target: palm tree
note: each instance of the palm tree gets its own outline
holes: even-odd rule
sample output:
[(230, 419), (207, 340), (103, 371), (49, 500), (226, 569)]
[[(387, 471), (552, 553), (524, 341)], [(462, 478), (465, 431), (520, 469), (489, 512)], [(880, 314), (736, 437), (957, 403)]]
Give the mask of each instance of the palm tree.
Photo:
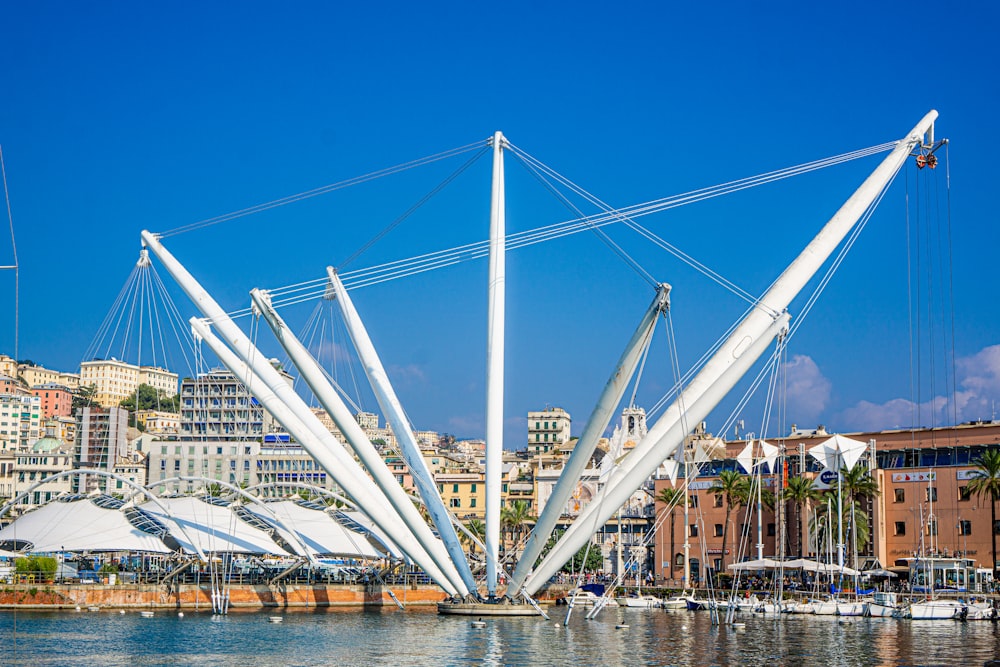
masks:
[[(481, 542), (485, 541), (485, 524), (480, 518), (471, 518), (464, 526), (473, 537)], [(463, 532), (460, 535), (469, 546), (469, 551), (470, 555), (474, 554), (476, 549), (476, 542)]]
[(976, 469), (972, 472), (968, 490), (977, 497), (990, 499), (991, 515), (991, 524), (993, 567), (995, 573), (997, 569), (996, 523), (996, 502), (1000, 495), (1000, 449), (992, 448), (984, 451), (980, 457), (974, 461)]
[(725, 566), (726, 547), (728, 535), (730, 515), (732, 510), (741, 506), (745, 500), (745, 494), (747, 486), (743, 475), (735, 471), (726, 470), (721, 472), (718, 478), (709, 491), (712, 495), (723, 496), (726, 510), (725, 521), (723, 526), (722, 553), (721, 563), (723, 571)]
[(796, 508), (796, 521), (797, 553), (801, 558), (804, 554), (802, 534), (803, 522), (803, 515), (808, 513), (809, 505), (820, 498), (821, 494), (820, 490), (815, 488), (813, 479), (799, 476), (790, 478), (785, 488), (782, 492), (782, 499), (793, 502)]
[[(822, 523), (833, 537), (838, 527), (833, 522), (839, 519), (843, 522), (843, 532), (847, 533), (853, 530), (856, 544), (863, 548), (867, 545), (870, 538), (870, 532), (867, 514), (862, 511), (858, 503), (853, 503), (854, 511), (854, 525), (851, 524), (851, 505), (848, 500), (844, 499), (845, 504), (842, 512), (838, 512), (835, 492), (829, 496), (832, 500), (831, 505), (822, 504), (817, 509), (810, 529), (815, 530), (817, 525)], [(827, 515), (828, 511), (831, 515), (828, 521), (823, 518)]]
[[(854, 567), (857, 568), (858, 562), (858, 539), (860, 539), (860, 532), (861, 522), (858, 514), (862, 505), (868, 506), (866, 502), (880, 493), (877, 483), (866, 467), (858, 465), (849, 470), (845, 467), (840, 470), (842, 491), (846, 496), (845, 500), (848, 511), (853, 508), (858, 531), (856, 535), (857, 539), (851, 539), (853, 562)], [(867, 526), (867, 516), (865, 515), (865, 523)], [(867, 545), (867, 539), (862, 543)], [(865, 502), (860, 504), (859, 500)]]
[(683, 501), (683, 490), (670, 487), (665, 487), (656, 495), (655, 501), (665, 504), (664, 510), (668, 513), (670, 521), (670, 548), (668, 560), (669, 565), (668, 574), (668, 579), (673, 579), (675, 544), (675, 517), (673, 511), (677, 505)]
[(501, 511), (501, 525), (505, 526), (509, 530), (512, 540), (515, 545), (519, 543), (520, 534), (525, 523), (531, 520), (529, 505), (524, 500), (517, 500), (504, 507)]

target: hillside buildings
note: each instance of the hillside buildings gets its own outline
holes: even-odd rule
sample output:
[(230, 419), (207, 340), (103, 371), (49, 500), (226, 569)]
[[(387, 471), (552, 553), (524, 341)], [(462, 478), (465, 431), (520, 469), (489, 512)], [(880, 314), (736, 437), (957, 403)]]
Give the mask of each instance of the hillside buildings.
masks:
[(80, 368), (80, 387), (93, 388), (92, 400), (102, 407), (116, 407), (142, 384), (148, 385), (168, 396), (173, 397), (178, 391), (178, 375), (165, 369), (153, 366), (139, 366), (111, 358), (107, 360), (95, 360), (82, 362)]

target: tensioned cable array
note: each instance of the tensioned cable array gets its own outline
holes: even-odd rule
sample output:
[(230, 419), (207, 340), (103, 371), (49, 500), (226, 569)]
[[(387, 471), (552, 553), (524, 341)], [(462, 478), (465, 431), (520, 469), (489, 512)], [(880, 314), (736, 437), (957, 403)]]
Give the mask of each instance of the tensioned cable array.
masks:
[[(513, 146), (509, 149), (540, 173), (544, 173), (606, 210), (599, 213), (507, 235), (506, 249), (517, 249), (617, 223), (624, 222), (639, 233), (755, 306), (757, 299), (699, 262), (635, 223), (633, 219), (784, 179), (888, 151), (899, 142), (889, 142), (803, 164), (618, 209), (611, 209), (590, 194)], [(484, 240), (340, 274), (346, 288), (351, 290), (450, 266), (488, 256), (489, 240)], [(311, 300), (326, 294), (326, 277), (269, 290), (275, 307), (284, 307)], [(247, 316), (252, 310), (248, 308), (230, 312), (231, 317)]]
[(486, 146), (486, 140), (477, 142), (405, 163), (302, 192), (189, 224), (158, 234), (160, 239), (200, 229), (231, 220), (318, 196), (410, 169), (445, 159)]

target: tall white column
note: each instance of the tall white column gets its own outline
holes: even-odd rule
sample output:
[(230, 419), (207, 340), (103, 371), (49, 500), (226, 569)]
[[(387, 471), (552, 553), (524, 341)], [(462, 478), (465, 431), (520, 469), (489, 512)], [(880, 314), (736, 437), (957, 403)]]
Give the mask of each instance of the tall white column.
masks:
[(651, 337), (659, 315), (669, 307), (669, 285), (661, 284), (658, 288), (655, 296), (614, 368), (581, 435), (567, 461), (556, 485), (553, 490), (526, 543), (524, 551), (518, 563), (507, 591), (507, 596), (513, 598), (520, 588), (548, 540), (589, 461), (615, 410), (619, 404)]
[(492, 598), (496, 594), (498, 571), (502, 474), (504, 383), (505, 272), (505, 204), (503, 160), (503, 135), (498, 130), (493, 137), (493, 166), (489, 252), (487, 390), (485, 448), (485, 538), (487, 569), (487, 594)]
[[(385, 510), (391, 506), (386, 497), (300, 398), (270, 364), (267, 359), (194, 278), (166, 249), (152, 233), (143, 230), (142, 239), (196, 306), (216, 326), (233, 350), (215, 350), (221, 361), (246, 384), (262, 403), (267, 399), (267, 409), (342, 487), (350, 495), (363, 507), (370, 518), (416, 563), (450, 595), (456, 595), (459, 589), (440, 570), (429, 555), (404, 526), (395, 512)], [(206, 343), (216, 337), (203, 326)], [(251, 383), (249, 373), (261, 381)]]
[[(442, 571), (448, 576), (464, 596), (476, 588), (470, 572), (467, 580), (461, 576), (444, 545), (433, 533), (403, 488), (399, 483), (341, 398), (327, 380), (321, 367), (285, 323), (273, 307), (268, 296), (256, 288), (250, 293), (254, 303), (272, 330), (277, 340), (323, 407), (327, 411), (399, 516)], [(408, 437), (411, 442), (413, 437), (408, 425), (404, 428), (393, 421), (393, 432), (401, 443)], [(456, 536), (454, 540), (459, 549), (461, 564), (468, 568)], [(454, 530), (448, 521), (447, 527), (454, 537)], [(411, 472), (416, 480), (417, 475), (410, 464)], [(440, 497), (433, 488), (441, 506)]]
[[(604, 492), (606, 501), (588, 506), (533, 576), (526, 589), (530, 595), (541, 585), (543, 567), (550, 577), (576, 550), (569, 551), (573, 543), (578, 550), (590, 536), (571, 536), (581, 524), (601, 526), (661, 462), (675, 453), (689, 430), (687, 426), (703, 419), (748, 369), (749, 350), (755, 350), (758, 357), (763, 351), (762, 342), (769, 342), (777, 332), (771, 333), (790, 303), (835, 250), (897, 172), (912, 151), (932, 128), (938, 112), (931, 110), (895, 147), (765, 293), (757, 307), (750, 312), (665, 413), (653, 426), (642, 441), (613, 473)], [(737, 367), (746, 366), (737, 374)], [(596, 519), (584, 519), (596, 514)]]

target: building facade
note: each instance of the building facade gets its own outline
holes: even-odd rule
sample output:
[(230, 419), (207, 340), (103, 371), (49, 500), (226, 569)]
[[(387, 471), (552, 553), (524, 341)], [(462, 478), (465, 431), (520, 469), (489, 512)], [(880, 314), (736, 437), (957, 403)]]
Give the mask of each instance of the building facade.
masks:
[(568, 412), (558, 407), (535, 412), (528, 412), (528, 451), (533, 454), (546, 453), (559, 448), (570, 440), (571, 434), (571, 418)]
[(116, 407), (136, 390), (140, 384), (146, 384), (172, 398), (178, 391), (178, 376), (168, 370), (152, 366), (139, 366), (114, 359), (107, 360), (94, 360), (80, 363), (80, 387), (93, 387), (92, 400), (102, 407)]

